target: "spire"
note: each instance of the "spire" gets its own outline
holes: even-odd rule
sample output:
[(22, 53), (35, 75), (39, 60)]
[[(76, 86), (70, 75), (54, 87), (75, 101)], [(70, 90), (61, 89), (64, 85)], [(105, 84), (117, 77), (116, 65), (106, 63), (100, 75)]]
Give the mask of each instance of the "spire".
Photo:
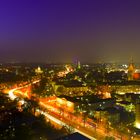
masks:
[(133, 64), (133, 59), (132, 55), (130, 61), (131, 63), (129, 64)]
[(77, 68), (80, 69), (81, 69), (81, 64), (79, 60), (77, 63)]

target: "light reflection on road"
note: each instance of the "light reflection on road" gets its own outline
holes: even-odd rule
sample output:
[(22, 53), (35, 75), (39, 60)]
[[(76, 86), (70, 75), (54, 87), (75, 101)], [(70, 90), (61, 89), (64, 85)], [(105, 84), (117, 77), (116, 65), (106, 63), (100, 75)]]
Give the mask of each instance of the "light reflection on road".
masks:
[[(37, 109), (36, 111), (42, 114), (48, 118), (49, 119), (61, 126), (67, 126), (67, 124), (56, 118), (45, 112), (41, 110)], [(23, 88), (28, 87), (27, 85), (22, 87), (16, 88), (9, 90), (8, 94), (11, 100), (13, 100), (17, 98), (19, 96), (17, 96), (13, 93), (18, 90)], [(74, 132), (78, 132), (92, 140), (97, 140), (93, 137), (92, 137), (89, 135), (75, 128), (74, 127)], [(56, 109), (55, 109), (51, 106), (47, 105), (42, 102), (39, 103), (45, 106), (46, 106), (52, 110), (54, 110), (54, 111), (58, 113), (58, 109), (57, 112)], [(18, 93), (21, 94), (21, 92)], [(36, 83), (35, 81), (34, 83)]]
[[(62, 126), (66, 126), (67, 124), (60, 120), (56, 118), (45, 112), (38, 109), (36, 111), (42, 114), (51, 120), (58, 124)], [(74, 132), (78, 132), (87, 137), (91, 139), (92, 140), (96, 140), (96, 139), (81, 131), (75, 128), (74, 127)]]

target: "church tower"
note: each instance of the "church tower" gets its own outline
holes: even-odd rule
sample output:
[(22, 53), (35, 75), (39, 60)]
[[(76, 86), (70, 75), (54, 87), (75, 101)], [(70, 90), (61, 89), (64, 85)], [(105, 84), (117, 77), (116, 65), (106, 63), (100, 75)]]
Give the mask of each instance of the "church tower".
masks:
[(133, 80), (133, 75), (135, 71), (134, 63), (133, 62), (133, 58), (131, 58), (131, 62), (128, 67), (128, 79), (129, 81)]
[(77, 69), (81, 69), (81, 64), (79, 60), (77, 63)]

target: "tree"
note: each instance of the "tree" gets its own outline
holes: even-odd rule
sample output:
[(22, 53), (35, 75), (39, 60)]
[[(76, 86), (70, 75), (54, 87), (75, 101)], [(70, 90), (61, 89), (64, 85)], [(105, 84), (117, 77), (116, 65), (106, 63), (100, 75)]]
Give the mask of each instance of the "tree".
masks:
[(60, 86), (57, 88), (57, 92), (62, 93), (64, 92), (64, 87), (63, 86)]
[(31, 97), (31, 99), (26, 98), (25, 101), (27, 102), (27, 106), (26, 104), (25, 110), (30, 111), (28, 110), (33, 109), (33, 113), (35, 114), (36, 108), (40, 107), (39, 106), (38, 101), (33, 97)]
[(61, 129), (64, 133), (67, 132), (65, 133), (70, 134), (74, 132), (74, 128), (72, 126), (68, 125), (64, 125)]
[(46, 78), (42, 78), (38, 84), (34, 84), (32, 87), (32, 92), (38, 94), (36, 95), (42, 96), (42, 94), (45, 90), (47, 79)]
[(83, 114), (84, 128), (85, 126), (85, 124), (89, 114), (89, 110), (86, 110)]

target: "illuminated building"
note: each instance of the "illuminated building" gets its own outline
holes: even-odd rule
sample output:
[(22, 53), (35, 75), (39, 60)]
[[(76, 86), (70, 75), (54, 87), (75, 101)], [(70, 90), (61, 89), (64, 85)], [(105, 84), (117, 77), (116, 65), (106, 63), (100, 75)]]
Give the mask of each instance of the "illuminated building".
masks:
[(18, 75), (19, 75), (19, 69), (16, 69), (15, 74)]
[(39, 68), (35, 69), (35, 73), (38, 74), (42, 74), (43, 72), (39, 66), (37, 67)]
[(133, 79), (136, 80), (140, 80), (140, 70), (136, 70), (134, 74), (133, 75)]
[(66, 100), (65, 98), (56, 98), (56, 105), (59, 107), (61, 107), (65, 110), (69, 112), (74, 112), (74, 103)]
[(136, 115), (135, 122), (135, 126), (140, 129), (140, 100), (136, 105)]
[(110, 95), (111, 89), (111, 87), (107, 85), (102, 85), (104, 86), (98, 86), (98, 90), (97, 88), (98, 92), (97, 90), (97, 95), (100, 95), (100, 98), (107, 99), (107, 98), (111, 98), (111, 93)]
[(74, 70), (71, 65), (65, 65), (65, 70), (58, 72), (57, 76), (58, 74), (58, 77), (64, 77), (69, 73), (74, 71)]
[(132, 59), (130, 64), (128, 68), (128, 80), (133, 80), (133, 75), (135, 71), (135, 68), (133, 63), (133, 59)]
[(81, 82), (74, 80), (73, 81), (58, 83), (54, 83), (53, 85), (55, 93), (69, 95), (74, 96), (79, 95), (83, 95), (83, 93), (87, 93), (90, 89), (89, 87), (85, 85)]
[(132, 59), (130, 64), (128, 68), (128, 80), (140, 80), (140, 70), (139, 69), (135, 69), (134, 62), (133, 64), (133, 59)]
[(138, 85), (123, 85), (119, 86), (113, 86), (111, 87), (116, 88), (116, 93), (122, 95), (126, 93), (130, 93), (129, 94), (131, 93), (136, 94), (140, 94), (140, 86)]

